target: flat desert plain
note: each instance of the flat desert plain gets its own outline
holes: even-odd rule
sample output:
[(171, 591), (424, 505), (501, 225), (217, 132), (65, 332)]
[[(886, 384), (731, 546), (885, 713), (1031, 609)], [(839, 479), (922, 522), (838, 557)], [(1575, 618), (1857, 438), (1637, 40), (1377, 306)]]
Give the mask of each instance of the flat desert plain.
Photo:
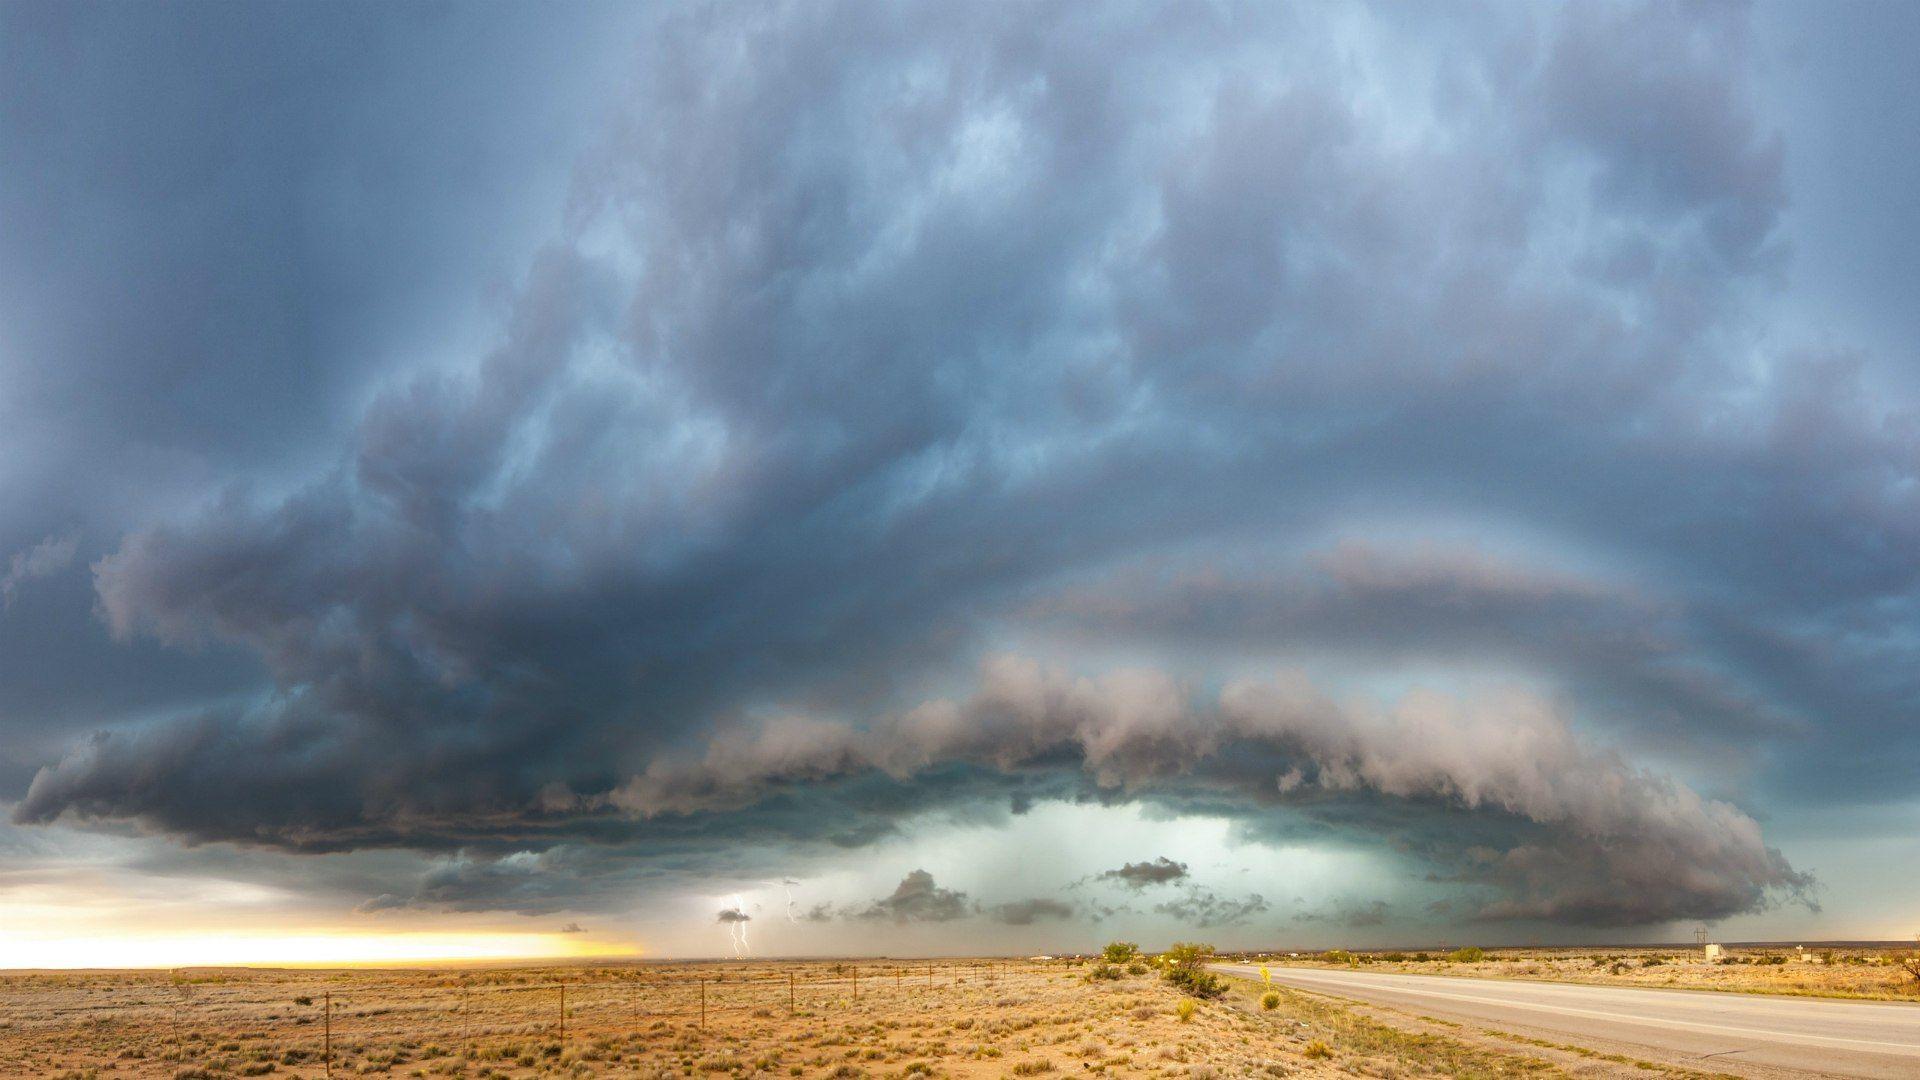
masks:
[(1719, 962), (1707, 963), (1701, 949), (1679, 947), (1470, 949), (1451, 952), (1368, 951), (1279, 954), (1242, 954), (1242, 962), (1280, 966), (1352, 967), (1370, 971), (1493, 978), (1875, 1000), (1920, 1001), (1920, 977), (1912, 970), (1917, 949), (1910, 945), (1887, 943), (1871, 945), (1798, 947), (1777, 945), (1727, 946)]
[(977, 961), (735, 962), (445, 970), (318, 970), (204, 969), (169, 972), (15, 972), (0, 974), (0, 1075), (62, 1078), (163, 1077), (181, 1080), (243, 1076), (693, 1077), (718, 1075), (815, 1077), (1112, 1075), (1189, 1077), (1290, 1076), (1448, 1077), (1673, 1076), (1706, 1075), (1513, 1042), (1403, 1015), (1235, 979), (1225, 997), (1195, 1002), (1145, 967), (1100, 979), (1090, 963)]

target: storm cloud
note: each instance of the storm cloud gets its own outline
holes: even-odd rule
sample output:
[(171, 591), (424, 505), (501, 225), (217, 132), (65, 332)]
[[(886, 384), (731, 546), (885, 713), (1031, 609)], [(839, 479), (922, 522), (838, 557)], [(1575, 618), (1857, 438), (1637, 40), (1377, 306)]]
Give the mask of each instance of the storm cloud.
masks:
[(1149, 861), (1129, 862), (1118, 868), (1101, 873), (1098, 877), (1103, 880), (1115, 881), (1136, 890), (1152, 885), (1166, 884), (1188, 877), (1188, 869), (1186, 864), (1161, 856)]
[(1025, 926), (1048, 920), (1058, 921), (1071, 919), (1077, 914), (1074, 906), (1065, 902), (1049, 898), (1030, 898), (1022, 900), (1006, 902), (994, 905), (988, 909), (988, 914), (996, 921), (1013, 926)]
[[(233, 432), (170, 461), (168, 495), (103, 532), (81, 514), (9, 538), (0, 594), (19, 612), (68, 576), (115, 653), (180, 657), (214, 672), (156, 700), (103, 709), (91, 735), (10, 739), (33, 778), (7, 795), (16, 824), (96, 826), (305, 854), (401, 849), (426, 861), (363, 906), (549, 913), (611, 904), (649, 876), (729, 867), (761, 877), (787, 857), (869, 847), (916, 817), (1072, 800), (1229, 818), (1256, 840), (1298, 827), (1407, 860), (1476, 919), (1611, 927), (1727, 917), (1815, 899), (1816, 882), (1763, 835), (1760, 821), (1838, 800), (1912, 800), (1920, 649), (1910, 615), (1920, 583), (1920, 397), (1898, 365), (1790, 322), (1790, 160), (1744, 7), (1648, 5), (1470, 9), (1446, 25), (1405, 7), (930, 5), (663, 6), (645, 15), (631, 71), (493, 307), (497, 324), (405, 359), (277, 380)], [(63, 338), (95, 365), (234, 293), (269, 338), (299, 338), (287, 296), (215, 289), (140, 300), (150, 317)], [(1189, 889), (1155, 909), (1196, 926), (1243, 924), (1268, 905), (1201, 889), (1168, 855), (1098, 875), (1123, 887)], [(976, 904), (916, 869), (889, 896), (815, 911), (909, 924), (963, 919)], [(248, 351), (178, 330), (136, 387), (198, 355)], [(1039, 897), (980, 909), (1012, 926), (1064, 915)], [(97, 406), (100, 428), (137, 412), (117, 398)], [(282, 419), (321, 395), (335, 411)], [(303, 445), (267, 454), (282, 426)], [(360, 280), (330, 260), (319, 281)]]
[(750, 734), (719, 737), (696, 762), (660, 761), (612, 794), (613, 805), (648, 817), (746, 810), (773, 790), (877, 772), (903, 779), (958, 763), (999, 771), (1048, 768), (1070, 759), (1096, 788), (1143, 798), (1202, 787), (1229, 793), (1243, 815), (1295, 802), (1312, 811), (1320, 796), (1356, 794), (1369, 801), (1465, 810), (1505, 830), (1501, 847), (1468, 830), (1438, 830), (1418, 838), (1425, 857), (1462, 881), (1492, 889), (1481, 917), (1545, 919), (1588, 924), (1627, 924), (1718, 917), (1763, 907), (1778, 897), (1809, 901), (1813, 881), (1763, 842), (1758, 823), (1747, 814), (1580, 739), (1553, 704), (1518, 692), (1476, 701), (1419, 691), (1389, 703), (1335, 701), (1297, 673), (1229, 683), (1214, 702), (1203, 702), (1168, 673), (1131, 669), (1089, 680), (1021, 659), (1003, 656), (984, 666), (978, 691), (963, 701), (933, 700), (868, 731), (830, 722), (787, 719)]
[(967, 917), (972, 912), (965, 893), (939, 887), (931, 874), (924, 870), (917, 869), (908, 873), (890, 895), (876, 900), (852, 917), (864, 919), (884, 919), (899, 923), (922, 922), (945, 922)]

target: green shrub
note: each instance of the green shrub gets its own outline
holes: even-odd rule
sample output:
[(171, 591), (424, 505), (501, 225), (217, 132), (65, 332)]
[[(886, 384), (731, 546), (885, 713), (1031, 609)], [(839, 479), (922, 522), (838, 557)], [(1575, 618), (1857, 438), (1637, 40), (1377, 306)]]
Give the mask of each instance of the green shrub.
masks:
[(1109, 943), (1103, 948), (1103, 957), (1109, 964), (1125, 964), (1141, 954), (1137, 943), (1116, 940)]
[(1268, 991), (1260, 998), (1260, 1003), (1263, 1010), (1270, 1011), (1277, 1009), (1282, 999), (1277, 991)]
[(1468, 946), (1454, 951), (1446, 956), (1449, 961), (1459, 963), (1475, 963), (1483, 961), (1486, 955), (1482, 948), (1475, 946)]
[(1095, 964), (1086, 974), (1085, 979), (1090, 982), (1104, 980), (1116, 980), (1122, 977), (1121, 969), (1110, 963)]
[(1167, 981), (1196, 998), (1209, 999), (1223, 997), (1227, 991), (1227, 984), (1213, 973), (1202, 970), (1190, 970), (1175, 968), (1169, 970), (1166, 976)]
[(1215, 948), (1209, 944), (1190, 942), (1175, 942), (1160, 959), (1172, 969), (1199, 970), (1217, 954)]
[(1176, 1014), (1180, 1022), (1187, 1022), (1191, 1020), (1197, 1008), (1197, 1004), (1193, 998), (1182, 998), (1176, 1005)]
[(1304, 1048), (1303, 1053), (1308, 1059), (1330, 1059), (1333, 1055), (1333, 1051), (1324, 1041), (1314, 1040)]
[(1327, 963), (1353, 965), (1357, 964), (1357, 959), (1353, 953), (1342, 949), (1333, 949), (1322, 953), (1319, 958), (1323, 962)]
[(1148, 966), (1139, 960), (1135, 960), (1127, 965), (1126, 972), (1130, 975), (1141, 975), (1146, 974), (1149, 970)]

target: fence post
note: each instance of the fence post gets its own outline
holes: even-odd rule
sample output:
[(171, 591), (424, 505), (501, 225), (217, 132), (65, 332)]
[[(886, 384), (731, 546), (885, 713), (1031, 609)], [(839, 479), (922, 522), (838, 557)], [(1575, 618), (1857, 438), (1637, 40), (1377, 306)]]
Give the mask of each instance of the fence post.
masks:
[(928, 969), (928, 984), (929, 988), (932, 988), (934, 984), (934, 976), (933, 965), (929, 962)]
[(565, 1031), (566, 1009), (565, 1001), (566, 997), (566, 986), (563, 979), (559, 984), (559, 1018), (558, 1033), (559, 1039), (563, 1044), (566, 1036)]
[(329, 990), (323, 994), (324, 1005), (323, 1038), (323, 1062), (326, 1076), (331, 1077), (331, 995)]
[(794, 972), (789, 971), (787, 980), (789, 985), (789, 1008), (790, 1016), (796, 1012)]
[(701, 978), (700, 983), (700, 1027), (703, 1032), (705, 1030), (707, 1007), (706, 980)]
[(852, 970), (853, 996), (854, 1000), (858, 1001), (859, 995), (858, 969), (856, 965)]

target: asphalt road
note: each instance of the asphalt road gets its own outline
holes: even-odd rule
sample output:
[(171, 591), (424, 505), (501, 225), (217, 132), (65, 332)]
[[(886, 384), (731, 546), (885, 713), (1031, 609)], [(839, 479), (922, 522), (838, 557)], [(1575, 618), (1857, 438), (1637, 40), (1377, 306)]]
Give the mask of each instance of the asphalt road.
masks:
[[(1276, 967), (1270, 969), (1276, 983), (1448, 1020), (1464, 1020), (1518, 1034), (1705, 1070), (1771, 1075), (1901, 1078), (1920, 1078), (1920, 1005), (1781, 997), (1714, 992), (1575, 985), (1526, 981)], [(1221, 965), (1221, 970), (1258, 979), (1258, 967)]]

